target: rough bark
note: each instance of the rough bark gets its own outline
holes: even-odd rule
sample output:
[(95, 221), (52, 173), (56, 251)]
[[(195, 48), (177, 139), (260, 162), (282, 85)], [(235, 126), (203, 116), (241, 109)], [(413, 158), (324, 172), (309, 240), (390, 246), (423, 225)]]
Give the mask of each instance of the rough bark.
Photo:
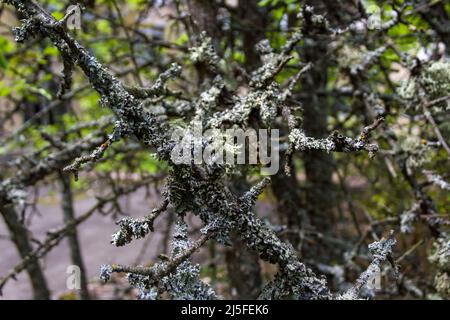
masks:
[(273, 176), (271, 188), (274, 195), (277, 199), (277, 208), (278, 214), (284, 225), (285, 223), (289, 231), (287, 235), (287, 240), (296, 248), (300, 239), (298, 230), (300, 230), (302, 222), (300, 210), (303, 210), (303, 202), (300, 195), (300, 186), (297, 179), (294, 174), (287, 176), (282, 172), (280, 172)]
[[(317, 94), (326, 88), (327, 81), (328, 63), (326, 54), (327, 50), (328, 42), (319, 39), (320, 36), (311, 32), (305, 37), (304, 46), (301, 51), (302, 56), (305, 62), (310, 62), (314, 65), (308, 75), (304, 77), (301, 88), (303, 92), (308, 93), (306, 98), (302, 100), (304, 111), (303, 126), (306, 134), (317, 138), (328, 136), (327, 119), (329, 108), (326, 96)], [(334, 186), (332, 182), (333, 160), (332, 154), (321, 152), (310, 151), (304, 153), (303, 157), (306, 176), (306, 201), (307, 209), (312, 225), (320, 232), (330, 232), (334, 225), (333, 210), (335, 206)], [(308, 1), (316, 8), (320, 8), (320, 1)]]
[(243, 49), (245, 56), (245, 65), (248, 70), (255, 70), (260, 63), (260, 57), (255, 48), (256, 44), (265, 38), (265, 29), (267, 25), (268, 15), (264, 14), (264, 9), (258, 6), (259, 0), (240, 0), (238, 6), (238, 18), (242, 28), (241, 32), (243, 40)]
[(235, 234), (234, 233), (231, 237), (232, 246), (226, 252), (226, 262), (230, 285), (232, 298), (245, 300), (250, 299), (256, 299), (260, 293), (262, 283), (260, 266), (258, 262), (259, 260), (257, 253), (247, 248), (246, 243)]

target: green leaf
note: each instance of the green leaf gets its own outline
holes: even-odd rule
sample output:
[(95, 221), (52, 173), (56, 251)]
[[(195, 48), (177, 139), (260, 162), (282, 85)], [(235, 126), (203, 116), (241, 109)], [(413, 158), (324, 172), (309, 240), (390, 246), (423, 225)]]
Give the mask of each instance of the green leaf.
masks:
[(8, 66), (8, 63), (6, 59), (2, 53), (0, 53), (0, 69), (6, 70)]
[(44, 52), (43, 50), (44, 55), (57, 56), (58, 54), (58, 49), (56, 47), (52, 46), (47, 46), (44, 50)]
[(182, 33), (179, 38), (175, 40), (175, 43), (178, 45), (183, 45), (187, 43), (189, 39), (189, 38), (187, 34), (188, 33)]
[(3, 81), (0, 81), (0, 97), (6, 96), (12, 91), (11, 87), (6, 85)]
[(53, 14), (52, 15), (55, 19), (60, 20), (64, 17), (64, 13), (56, 11), (51, 13)]
[(52, 100), (52, 96), (48, 91), (43, 88), (39, 88), (32, 86), (28, 86), (28, 89), (32, 92), (36, 93), (42, 96), (48, 100)]
[(267, 5), (271, 4), (272, 0), (261, 0), (258, 4), (258, 6), (262, 7), (269, 6)]
[(100, 32), (109, 34), (111, 31), (112, 30), (110, 24), (107, 20), (103, 19), (100, 19), (95, 22), (96, 27)]

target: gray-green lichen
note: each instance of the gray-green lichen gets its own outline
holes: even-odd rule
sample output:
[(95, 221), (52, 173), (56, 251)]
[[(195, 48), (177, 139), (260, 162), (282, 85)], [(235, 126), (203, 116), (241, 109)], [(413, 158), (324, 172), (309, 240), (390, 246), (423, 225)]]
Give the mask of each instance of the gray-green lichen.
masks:
[(338, 62), (340, 67), (349, 70), (351, 75), (356, 75), (367, 71), (381, 56), (387, 49), (384, 45), (372, 51), (367, 50), (365, 47), (356, 48), (348, 45), (344, 45), (338, 52)]
[(428, 181), (433, 184), (437, 186), (443, 190), (450, 191), (450, 183), (446, 181), (443, 177), (437, 174), (432, 171), (426, 170), (423, 171), (423, 172), (426, 176)]
[[(438, 62), (440, 61), (432, 63), (428, 68), (425, 68), (422, 76), (422, 80), (426, 90), (429, 95), (433, 99), (448, 95), (450, 91), (450, 62)], [(444, 106), (447, 107), (447, 105)]]
[(220, 59), (216, 52), (215, 52), (214, 48), (212, 44), (212, 39), (206, 35), (206, 32), (202, 32), (200, 36), (200, 44), (197, 46), (189, 49), (190, 54), (189, 59), (195, 64), (203, 63), (205, 65), (210, 69), (210, 71), (214, 73), (219, 71), (220, 65)]
[(433, 245), (433, 249), (432, 253), (429, 257), (429, 260), (434, 264), (440, 269), (443, 270), (450, 271), (450, 238), (448, 237), (442, 237), (437, 239)]
[(145, 237), (153, 228), (150, 222), (145, 219), (137, 220), (130, 217), (126, 217), (121, 219), (118, 223), (120, 230), (115, 233), (112, 237), (111, 243), (117, 246), (122, 246), (132, 241), (132, 239), (139, 239)]
[(437, 269), (436, 276), (435, 274), (434, 284), (437, 292), (442, 298), (446, 299), (450, 299), (450, 238), (448, 235), (444, 235), (436, 240), (433, 246), (432, 252), (429, 257), (429, 261), (435, 265)]
[(431, 159), (432, 153), (432, 149), (425, 143), (427, 142), (422, 140), (418, 137), (413, 135), (401, 138), (398, 145), (399, 151), (406, 160), (406, 164), (408, 168), (413, 169), (418, 168), (429, 162)]
[(420, 212), (420, 205), (416, 202), (411, 209), (402, 213), (400, 216), (400, 229), (402, 233), (410, 233), (414, 231), (413, 223), (418, 220), (418, 216)]
[(4, 198), (4, 201), (13, 203), (17, 205), (24, 205), (28, 195), (27, 191), (19, 184), (16, 183), (10, 179), (6, 179), (0, 183), (0, 195), (3, 200)]
[[(397, 90), (397, 92), (401, 98), (409, 102), (409, 106), (415, 110), (419, 109), (420, 103), (419, 97), (420, 91), (418, 85), (418, 82), (422, 84), (429, 100), (432, 100), (448, 96), (450, 91), (450, 62), (441, 62), (439, 61), (423, 67), (422, 72), (417, 76), (412, 76), (407, 80), (402, 81), (401, 85)], [(437, 112), (443, 110), (449, 110), (449, 105), (445, 100), (433, 106), (432, 111)]]
[(393, 231), (387, 238), (383, 238), (379, 241), (371, 243), (368, 247), (373, 259), (366, 270), (359, 276), (355, 284), (346, 292), (338, 298), (344, 300), (349, 300), (358, 299), (360, 291), (369, 283), (375, 279), (375, 278), (380, 276), (381, 269), (382, 263), (389, 259), (392, 261), (392, 257), (391, 257), (396, 241), (393, 237)]
[[(173, 300), (211, 300), (218, 298), (211, 287), (200, 279), (200, 269), (199, 265), (193, 265), (188, 259), (179, 265), (174, 272), (162, 279), (162, 283)], [(187, 232), (187, 224), (181, 219), (179, 219), (176, 224), (172, 244), (172, 256), (175, 256), (181, 253), (192, 245), (192, 242), (188, 239)]]

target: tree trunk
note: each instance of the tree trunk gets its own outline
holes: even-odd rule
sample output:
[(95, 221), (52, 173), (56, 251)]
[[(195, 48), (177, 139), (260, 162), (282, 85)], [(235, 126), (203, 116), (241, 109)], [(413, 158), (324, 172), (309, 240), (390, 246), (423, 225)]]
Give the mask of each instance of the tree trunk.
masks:
[(265, 38), (265, 29), (267, 25), (268, 16), (265, 12), (264, 8), (258, 6), (259, 0), (240, 0), (238, 4), (238, 14), (239, 22), (242, 26), (243, 30), (241, 32), (243, 40), (243, 49), (245, 56), (245, 66), (248, 71), (252, 71), (260, 65), (260, 57), (255, 48), (256, 44), (260, 41)]
[[(0, 211), (8, 228), (11, 235), (11, 238), (15, 245), (22, 259), (25, 259), (33, 250), (29, 237), (28, 231), (21, 221), (19, 221), (19, 217), (12, 204), (4, 204), (0, 202)], [(50, 294), (44, 274), (41, 267), (36, 259), (34, 259), (27, 265), (26, 270), (29, 276), (33, 292), (34, 299), (39, 300), (46, 300), (50, 299)]]
[(226, 262), (232, 298), (245, 300), (252, 299), (256, 299), (260, 293), (262, 282), (258, 254), (252, 250), (248, 249), (244, 241), (242, 241), (238, 235), (232, 233), (231, 238), (232, 246), (226, 250)]
[(272, 177), (271, 189), (273, 194), (276, 198), (277, 208), (278, 214), (282, 223), (287, 225), (289, 232), (286, 238), (296, 249), (300, 239), (299, 232), (302, 222), (300, 210), (303, 210), (303, 202), (299, 193), (300, 191), (300, 186), (294, 172), (289, 176), (287, 176), (281, 171)]
[[(75, 226), (68, 232), (67, 236), (72, 264), (78, 266), (80, 270), (80, 298), (84, 300), (89, 300), (90, 298), (89, 291), (88, 291), (86, 274), (78, 238), (77, 230)], [(62, 206), (63, 213), (64, 223), (67, 224), (74, 220), (75, 216), (74, 214), (73, 201), (70, 177), (66, 174), (59, 172), (59, 182), (61, 186)]]
[[(312, 137), (321, 138), (325, 137), (329, 134), (327, 126), (327, 119), (329, 112), (327, 97), (318, 93), (326, 89), (328, 68), (327, 53), (328, 42), (323, 35), (316, 35), (313, 31), (306, 35), (301, 53), (304, 62), (310, 62), (314, 65), (310, 72), (306, 75), (302, 81), (302, 91), (307, 93), (307, 97), (302, 101), (304, 109), (303, 122), (303, 127), (307, 135)], [(332, 233), (334, 227), (335, 190), (332, 182), (333, 162), (333, 157), (331, 153), (311, 151), (303, 153), (303, 158), (306, 176), (306, 203), (308, 215), (313, 226), (318, 231), (322, 233)], [(313, 6), (317, 13), (321, 13), (325, 14), (327, 12), (320, 12), (324, 4), (320, 1), (309, 1), (308, 4)]]

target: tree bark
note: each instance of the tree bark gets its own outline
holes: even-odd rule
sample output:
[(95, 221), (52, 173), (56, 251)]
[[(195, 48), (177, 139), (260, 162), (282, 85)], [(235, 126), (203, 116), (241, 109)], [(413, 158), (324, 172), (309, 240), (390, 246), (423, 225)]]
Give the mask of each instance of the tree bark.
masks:
[[(85, 268), (79, 243), (77, 230), (75, 226), (68, 232), (67, 237), (69, 246), (71, 261), (74, 265), (78, 266), (80, 270), (80, 298), (84, 300), (89, 300), (90, 298), (88, 288)], [(61, 187), (62, 207), (63, 213), (64, 223), (67, 224), (75, 219), (73, 204), (73, 198), (70, 177), (66, 174), (59, 172), (59, 182)]]
[[(33, 251), (27, 228), (19, 220), (19, 216), (12, 204), (5, 204), (0, 202), (0, 211), (11, 235), (11, 238), (17, 249), (21, 258), (24, 259)], [(27, 266), (26, 269), (29, 277), (33, 292), (33, 296), (35, 300), (50, 300), (50, 294), (44, 274), (39, 262), (34, 258)]]
[[(329, 64), (327, 60), (327, 53), (328, 41), (324, 40), (324, 35), (316, 35), (312, 29), (306, 36), (304, 42), (304, 46), (300, 52), (304, 62), (311, 62), (313, 66), (310, 72), (302, 79), (302, 91), (307, 93), (307, 97), (302, 101), (304, 109), (303, 120), (303, 125), (306, 135), (321, 138), (325, 137), (329, 134), (327, 126), (327, 119), (329, 112), (327, 97), (317, 93), (326, 89)], [(313, 226), (321, 233), (331, 233), (334, 227), (335, 190), (332, 182), (333, 162), (333, 157), (331, 153), (311, 151), (303, 153), (303, 158), (306, 176), (306, 203), (308, 215)], [(323, 8), (325, 4), (320, 1), (315, 0), (313, 1), (307, 1), (309, 5), (313, 6), (316, 12), (322, 14), (326, 13)]]
[(272, 177), (271, 190), (276, 199), (278, 215), (280, 217), (281, 223), (286, 224), (289, 231), (290, 231), (287, 235), (286, 239), (296, 248), (300, 240), (299, 231), (303, 222), (301, 218), (301, 214), (300, 210), (302, 210), (304, 205), (300, 194), (300, 186), (294, 172), (289, 176), (285, 176), (284, 172), (280, 172)]
[(248, 249), (244, 241), (242, 241), (238, 235), (232, 233), (231, 238), (232, 246), (226, 250), (226, 262), (229, 279), (232, 298), (244, 300), (255, 299), (259, 296), (261, 289), (262, 282), (258, 254), (252, 250)]
[(240, 21), (238, 23), (242, 25), (243, 50), (245, 55), (245, 65), (248, 71), (252, 71), (260, 65), (260, 57), (255, 48), (257, 43), (265, 38), (265, 29), (267, 25), (268, 16), (265, 12), (264, 8), (258, 6), (259, 0), (240, 0), (238, 4), (238, 13), (237, 17)]

